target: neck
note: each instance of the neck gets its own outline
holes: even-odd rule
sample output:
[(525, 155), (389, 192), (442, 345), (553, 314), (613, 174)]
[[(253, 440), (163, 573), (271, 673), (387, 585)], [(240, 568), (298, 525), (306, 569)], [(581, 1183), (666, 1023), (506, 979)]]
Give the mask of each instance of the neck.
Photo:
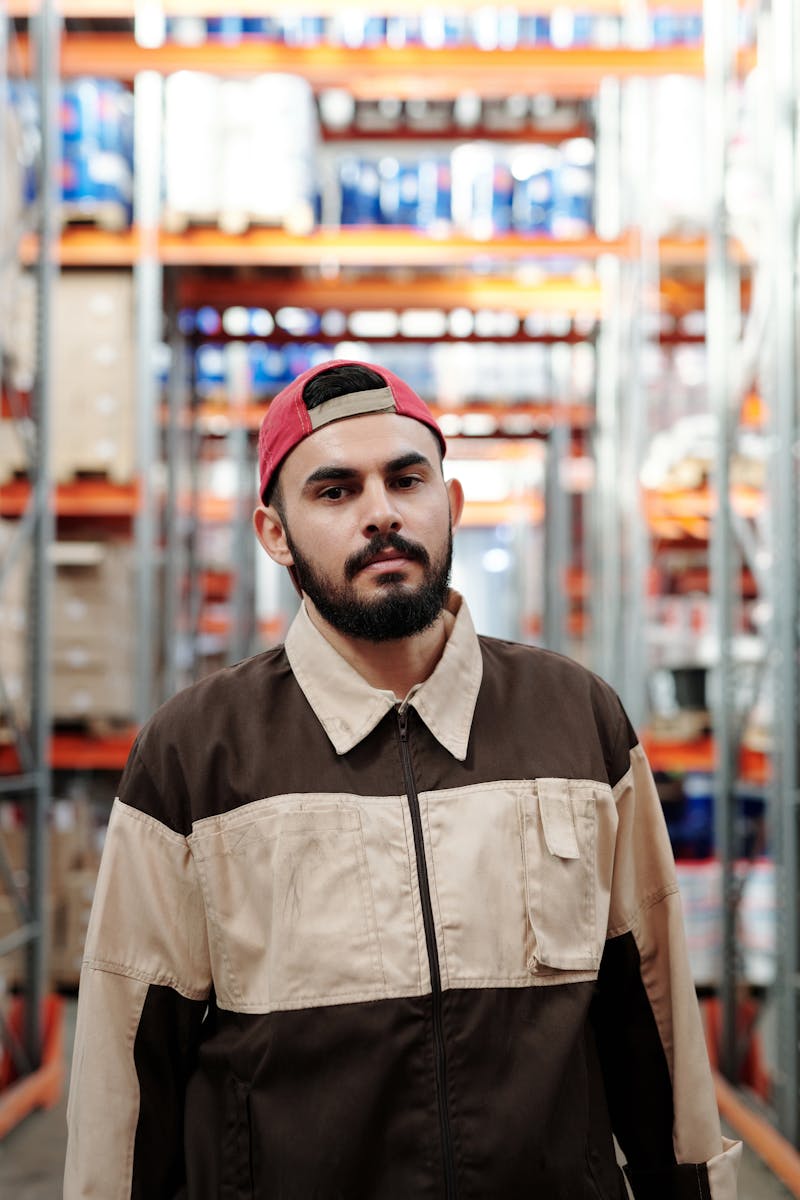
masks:
[(303, 596), (311, 621), (334, 648), (372, 687), (393, 692), (401, 701), (413, 686), (427, 679), (440, 659), (447, 640), (447, 630), (443, 611), (432, 625), (418, 634), (393, 641), (373, 642), (344, 635), (322, 617), (308, 596)]

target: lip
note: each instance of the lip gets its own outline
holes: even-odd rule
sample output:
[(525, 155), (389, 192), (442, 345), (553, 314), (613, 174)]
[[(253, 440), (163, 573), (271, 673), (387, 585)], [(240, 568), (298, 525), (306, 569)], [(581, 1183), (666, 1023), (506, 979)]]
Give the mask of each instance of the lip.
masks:
[(406, 556), (395, 553), (390, 555), (383, 555), (374, 559), (365, 566), (363, 570), (375, 573), (379, 573), (383, 571), (388, 571), (404, 569), (411, 565), (414, 560)]

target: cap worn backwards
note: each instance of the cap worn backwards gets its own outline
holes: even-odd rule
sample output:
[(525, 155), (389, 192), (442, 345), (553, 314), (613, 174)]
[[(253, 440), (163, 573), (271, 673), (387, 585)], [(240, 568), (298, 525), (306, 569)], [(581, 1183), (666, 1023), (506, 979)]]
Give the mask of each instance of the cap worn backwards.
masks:
[[(272, 482), (285, 457), (304, 439), (331, 422), (358, 416), (380, 413), (396, 413), (419, 421), (431, 429), (439, 441), (443, 455), (446, 450), (445, 439), (430, 409), (410, 386), (392, 372), (369, 363), (352, 360), (333, 360), (318, 365), (304, 372), (275, 396), (261, 425), (259, 436), (259, 495), (265, 503)], [(304, 389), (310, 380), (333, 367), (345, 365), (368, 368), (384, 380), (386, 385), (333, 397), (308, 410), (303, 399)]]

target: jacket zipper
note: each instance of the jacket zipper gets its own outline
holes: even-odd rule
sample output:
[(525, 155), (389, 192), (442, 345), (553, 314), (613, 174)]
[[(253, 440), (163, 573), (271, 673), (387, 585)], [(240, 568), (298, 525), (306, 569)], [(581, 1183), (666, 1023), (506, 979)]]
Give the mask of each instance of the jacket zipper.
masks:
[(432, 1014), (436, 1087), (445, 1176), (445, 1193), (447, 1200), (457, 1200), (455, 1164), (447, 1096), (447, 1069), (443, 1025), (443, 1006), (440, 968), (433, 913), (419, 802), (408, 743), (407, 711), (398, 708), (397, 713), (402, 762), (413, 832), (425, 936), (431, 982)]

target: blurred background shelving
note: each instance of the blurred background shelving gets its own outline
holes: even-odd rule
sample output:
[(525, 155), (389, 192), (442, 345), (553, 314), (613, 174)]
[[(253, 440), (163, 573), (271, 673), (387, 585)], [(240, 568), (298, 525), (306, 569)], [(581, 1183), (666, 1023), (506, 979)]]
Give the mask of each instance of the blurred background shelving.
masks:
[[(0, 534), (12, 545), (36, 497), (36, 429), (48, 410), (51, 439), (40, 529), (51, 528), (47, 552), (19, 554), (2, 579), (0, 655), (6, 702), (0, 783), (24, 768), (14, 731), (40, 721), (38, 826), (50, 825), (51, 888), (63, 913), (48, 979), (74, 984), (79, 939), (114, 783), (137, 728), (158, 701), (207, 671), (282, 639), (295, 607), (290, 583), (256, 552), (248, 527), (255, 482), (255, 432), (273, 394), (302, 368), (333, 356), (371, 357), (404, 375), (436, 409), (449, 440), (448, 468), (464, 480), (469, 498), (453, 571), (484, 633), (536, 642), (580, 658), (616, 685), (642, 734), (655, 770), (677, 856), (697, 986), (720, 1010), (720, 1061), (728, 1078), (753, 1090), (791, 1142), (800, 1140), (797, 1061), (797, 827), (797, 475), (797, 370), (789, 331), (796, 319), (797, 199), (776, 184), (798, 150), (791, 47), (800, 44), (796, 17), (782, 0), (532, 3), (505, 8), (355, 4), (238, 5), (235, 17), (187, 0), (150, 6), (67, 0), (37, 26), (39, 6), (10, 2), (5, 15), (5, 152), (14, 199), (3, 244), (11, 263), (0, 440)], [(16, 879), (38, 868), (22, 849), (33, 808), (15, 796), (0, 801), (0, 832)], [(27, 598), (33, 576), (48, 615), (37, 644), (48, 648), (47, 692), (35, 689), (19, 646), (34, 633)], [(47, 987), (46, 965), (17, 957), (5, 977)], [(741, 1035), (743, 996), (755, 1016)], [(50, 72), (34, 73), (49, 45)]]

